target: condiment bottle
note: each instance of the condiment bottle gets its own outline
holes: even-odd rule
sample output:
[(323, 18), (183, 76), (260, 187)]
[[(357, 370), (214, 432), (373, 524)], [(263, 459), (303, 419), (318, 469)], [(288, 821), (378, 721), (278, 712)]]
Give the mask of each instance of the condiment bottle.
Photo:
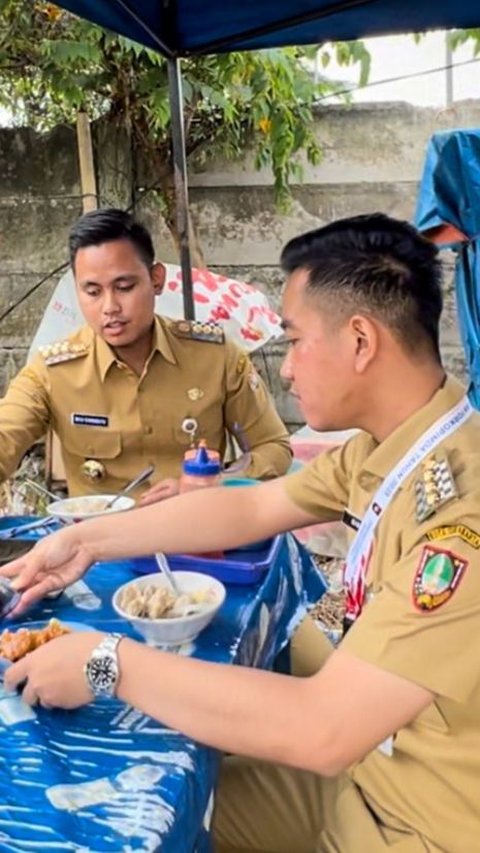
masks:
[(189, 450), (185, 455), (180, 483), (180, 492), (184, 492), (192, 490), (220, 485), (220, 479), (221, 467), (219, 458), (207, 449), (205, 441), (201, 441), (194, 455)]
[[(186, 452), (184, 459), (182, 473), (180, 480), (180, 493), (220, 485), (221, 465), (219, 455), (216, 451), (209, 451), (206, 446), (206, 442), (203, 439), (199, 444), (198, 448), (193, 455), (191, 450)], [(205, 558), (213, 558), (217, 559), (225, 556), (222, 551), (215, 551), (196, 555)]]

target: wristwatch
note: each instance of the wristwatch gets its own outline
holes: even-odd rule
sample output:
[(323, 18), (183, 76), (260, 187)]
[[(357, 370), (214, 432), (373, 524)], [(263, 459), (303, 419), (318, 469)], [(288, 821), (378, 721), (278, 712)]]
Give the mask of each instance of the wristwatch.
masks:
[(84, 667), (84, 673), (91, 690), (96, 697), (114, 697), (120, 673), (118, 660), (117, 649), (120, 640), (123, 639), (123, 635), (116, 633), (111, 633), (104, 638), (92, 652)]

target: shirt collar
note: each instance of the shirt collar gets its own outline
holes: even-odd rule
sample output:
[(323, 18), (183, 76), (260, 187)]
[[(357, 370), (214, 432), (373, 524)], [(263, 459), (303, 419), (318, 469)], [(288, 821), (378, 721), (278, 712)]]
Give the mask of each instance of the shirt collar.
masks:
[(427, 404), (413, 414), (402, 423), (383, 441), (375, 446), (364, 462), (363, 469), (383, 478), (390, 472), (395, 465), (408, 451), (430, 426), (450, 409), (457, 405), (466, 393), (462, 385), (451, 377), (447, 377), (445, 382)]
[[(167, 335), (165, 321), (161, 318), (155, 315), (152, 351), (147, 362), (150, 362), (155, 352), (159, 352), (162, 357), (172, 364), (176, 364), (176, 359), (170, 345)], [(97, 361), (101, 379), (103, 382), (108, 371), (113, 364), (119, 363), (112, 348), (98, 335), (96, 335), (96, 345)]]

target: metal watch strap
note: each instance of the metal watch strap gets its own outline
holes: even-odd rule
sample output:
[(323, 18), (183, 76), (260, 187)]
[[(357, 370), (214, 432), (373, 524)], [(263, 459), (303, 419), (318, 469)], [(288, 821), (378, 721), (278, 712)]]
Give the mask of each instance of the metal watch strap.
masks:
[(107, 634), (97, 647), (93, 650), (92, 654), (101, 656), (104, 653), (115, 653), (118, 645), (120, 641), (123, 637), (123, 635), (115, 632)]

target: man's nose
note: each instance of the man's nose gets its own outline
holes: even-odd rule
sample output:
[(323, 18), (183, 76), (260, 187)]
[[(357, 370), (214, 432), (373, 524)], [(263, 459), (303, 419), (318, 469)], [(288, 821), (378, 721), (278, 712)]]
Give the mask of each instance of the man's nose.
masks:
[(104, 314), (111, 314), (118, 313), (120, 307), (119, 300), (116, 293), (113, 291), (106, 291), (104, 294), (102, 309)]
[(291, 351), (289, 350), (286, 354), (280, 368), (280, 377), (284, 380), (291, 382), (293, 379), (293, 373), (291, 363)]

